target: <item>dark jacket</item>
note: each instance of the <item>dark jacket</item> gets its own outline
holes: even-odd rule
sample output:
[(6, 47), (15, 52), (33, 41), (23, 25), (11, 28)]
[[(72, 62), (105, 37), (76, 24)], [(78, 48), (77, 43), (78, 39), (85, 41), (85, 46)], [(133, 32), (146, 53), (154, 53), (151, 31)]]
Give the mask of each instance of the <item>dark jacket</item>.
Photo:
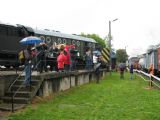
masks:
[(131, 65), (130, 68), (130, 73), (133, 73), (133, 65)]

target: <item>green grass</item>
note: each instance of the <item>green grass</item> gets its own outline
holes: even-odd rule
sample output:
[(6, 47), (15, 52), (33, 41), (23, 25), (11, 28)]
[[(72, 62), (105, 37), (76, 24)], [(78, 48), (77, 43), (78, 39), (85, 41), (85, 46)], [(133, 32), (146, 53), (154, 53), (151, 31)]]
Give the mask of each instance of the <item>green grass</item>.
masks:
[(15, 113), (10, 115), (9, 119), (14, 120), (160, 120), (160, 91), (155, 89), (149, 89), (151, 90), (144, 89), (149, 85), (137, 76), (134, 80), (129, 80), (129, 74), (125, 72), (125, 80), (119, 80), (119, 73), (113, 73), (111, 77), (108, 74), (105, 79), (106, 80), (101, 81), (100, 84), (93, 83), (80, 86), (64, 92), (59, 93), (59, 95), (52, 99), (48, 101), (44, 101), (35, 106), (30, 105), (23, 111)]

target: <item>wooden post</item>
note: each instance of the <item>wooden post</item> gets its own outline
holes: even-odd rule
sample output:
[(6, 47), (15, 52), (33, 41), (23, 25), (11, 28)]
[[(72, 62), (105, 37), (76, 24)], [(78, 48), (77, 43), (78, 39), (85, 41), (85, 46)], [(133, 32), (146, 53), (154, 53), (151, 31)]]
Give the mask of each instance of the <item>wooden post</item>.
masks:
[(150, 76), (149, 86), (152, 87), (153, 86), (152, 81), (153, 79), (151, 75)]

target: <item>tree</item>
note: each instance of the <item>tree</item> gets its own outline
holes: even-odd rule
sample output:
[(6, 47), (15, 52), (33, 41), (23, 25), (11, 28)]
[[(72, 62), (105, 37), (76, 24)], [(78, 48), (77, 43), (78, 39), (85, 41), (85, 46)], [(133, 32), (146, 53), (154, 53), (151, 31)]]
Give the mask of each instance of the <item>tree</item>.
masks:
[(125, 49), (118, 49), (116, 52), (116, 59), (118, 63), (125, 63), (128, 58), (128, 56)]
[(99, 43), (102, 48), (105, 47), (106, 47), (105, 42), (106, 41), (99, 36), (100, 35), (94, 34), (87, 34), (81, 33), (81, 37), (82, 36), (94, 39), (95, 41)]

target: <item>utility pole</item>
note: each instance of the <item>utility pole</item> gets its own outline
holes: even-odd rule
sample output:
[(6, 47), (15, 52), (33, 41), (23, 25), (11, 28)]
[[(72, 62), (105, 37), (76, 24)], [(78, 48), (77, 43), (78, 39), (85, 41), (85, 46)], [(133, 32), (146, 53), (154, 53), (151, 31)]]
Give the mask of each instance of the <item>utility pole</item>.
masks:
[(112, 50), (111, 43), (112, 38), (111, 33), (111, 22), (113, 22), (119, 19), (116, 19), (118, 18), (115, 19), (111, 21), (109, 19), (109, 35), (108, 33), (109, 43), (110, 55), (110, 59), (109, 66), (110, 76), (112, 73), (112, 56), (111, 58), (112, 54)]
[(109, 21), (109, 32), (108, 36), (109, 40), (109, 45), (110, 55), (110, 59), (109, 66), (110, 76), (112, 73), (112, 60), (111, 56), (112, 52), (111, 47), (111, 38), (112, 40), (111, 33), (111, 21)]

